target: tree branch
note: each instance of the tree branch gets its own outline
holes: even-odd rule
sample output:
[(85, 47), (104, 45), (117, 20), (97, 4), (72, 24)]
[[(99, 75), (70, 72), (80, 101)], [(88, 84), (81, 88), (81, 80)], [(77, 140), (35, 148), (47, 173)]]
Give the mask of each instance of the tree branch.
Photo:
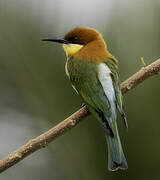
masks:
[[(63, 134), (75, 126), (85, 117), (89, 114), (88, 110), (86, 106), (84, 106), (76, 112), (66, 119), (48, 131), (41, 135), (31, 140), (26, 144), (21, 147), (14, 152), (5, 157), (1, 160), (0, 161), (0, 172), (2, 172), (20, 161), (32, 153), (40, 149), (45, 147), (51, 142), (55, 139)], [(123, 94), (129, 91), (149, 77), (153, 75), (158, 74), (160, 71), (160, 59), (158, 59), (158, 60), (149, 65), (145, 67), (144, 67), (128, 79), (121, 84), (121, 90)]]

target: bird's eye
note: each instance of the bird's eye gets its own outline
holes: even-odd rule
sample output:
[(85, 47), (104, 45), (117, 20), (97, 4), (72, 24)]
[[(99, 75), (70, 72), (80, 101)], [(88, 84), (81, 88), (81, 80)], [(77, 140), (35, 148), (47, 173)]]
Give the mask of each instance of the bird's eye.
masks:
[(78, 43), (78, 37), (76, 36), (70, 36), (72, 37), (68, 38), (68, 41), (71, 43)]

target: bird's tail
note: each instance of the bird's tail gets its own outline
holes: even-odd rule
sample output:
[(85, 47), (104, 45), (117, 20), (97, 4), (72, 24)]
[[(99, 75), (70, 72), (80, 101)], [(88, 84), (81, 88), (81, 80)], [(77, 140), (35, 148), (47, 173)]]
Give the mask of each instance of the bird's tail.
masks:
[(124, 155), (120, 140), (116, 123), (114, 123), (114, 127), (111, 128), (113, 128), (114, 136), (115, 137), (109, 136), (111, 135), (106, 134), (106, 136), (108, 147), (108, 169), (111, 171), (115, 171), (119, 169), (127, 169), (128, 167), (126, 159)]

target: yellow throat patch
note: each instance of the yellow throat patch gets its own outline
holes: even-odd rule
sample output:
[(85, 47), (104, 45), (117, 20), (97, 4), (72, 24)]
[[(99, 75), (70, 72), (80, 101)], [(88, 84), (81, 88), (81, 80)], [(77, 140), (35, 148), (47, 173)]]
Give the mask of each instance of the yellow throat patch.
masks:
[(67, 57), (71, 56), (78, 52), (83, 46), (84, 45), (74, 44), (63, 44), (63, 47)]

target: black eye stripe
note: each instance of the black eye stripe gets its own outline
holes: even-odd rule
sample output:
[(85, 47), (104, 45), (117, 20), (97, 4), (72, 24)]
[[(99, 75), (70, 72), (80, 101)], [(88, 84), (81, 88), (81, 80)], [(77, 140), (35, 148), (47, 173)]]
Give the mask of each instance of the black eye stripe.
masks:
[(68, 41), (73, 42), (77, 41), (78, 39), (78, 37), (76, 36), (70, 36), (72, 37), (68, 38)]
[(64, 40), (66, 40), (70, 43), (74, 44), (78, 44), (83, 45), (82, 41), (76, 36), (72, 36), (66, 39)]

